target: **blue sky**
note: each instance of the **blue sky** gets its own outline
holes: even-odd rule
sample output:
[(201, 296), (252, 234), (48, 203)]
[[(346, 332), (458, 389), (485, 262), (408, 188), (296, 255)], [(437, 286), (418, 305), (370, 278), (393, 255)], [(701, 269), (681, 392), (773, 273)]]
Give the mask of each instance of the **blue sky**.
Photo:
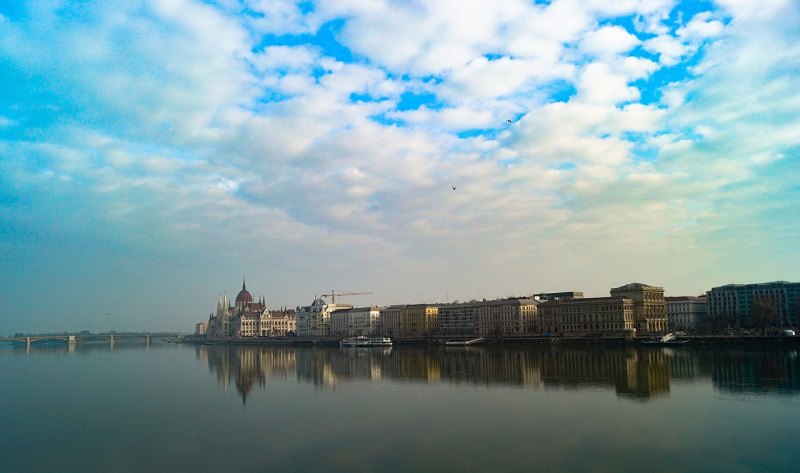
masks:
[(0, 331), (190, 329), (214, 310), (218, 293), (236, 294), (245, 275), (250, 290), (274, 308), (301, 305), (332, 289), (374, 293), (350, 302), (361, 305), (481, 299), (544, 291), (581, 290), (593, 297), (607, 294), (608, 288), (635, 281), (663, 286), (668, 295), (696, 294), (725, 283), (799, 279), (800, 193), (800, 6), (793, 0), (720, 0), (711, 2), (659, 0), (454, 1), (351, 1), (225, 0), (81, 1), (36, 0), (0, 3)]

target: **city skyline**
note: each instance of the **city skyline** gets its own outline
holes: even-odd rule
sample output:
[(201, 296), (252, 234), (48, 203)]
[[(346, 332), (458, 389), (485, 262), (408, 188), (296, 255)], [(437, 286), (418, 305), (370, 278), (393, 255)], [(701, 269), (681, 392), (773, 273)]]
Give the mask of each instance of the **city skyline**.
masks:
[(212, 312), (219, 293), (235, 294), (244, 275), (249, 289), (270, 308), (303, 306), (330, 289), (373, 293), (356, 301), (359, 305), (491, 299), (542, 292), (583, 291), (587, 297), (606, 295), (609, 288), (636, 281), (663, 287), (667, 296), (697, 295), (724, 284), (799, 280), (800, 190), (800, 5), (794, 1), (565, 0), (492, 2), (179, 0), (84, 2), (32, 0), (0, 6), (0, 333), (76, 330), (186, 330)]

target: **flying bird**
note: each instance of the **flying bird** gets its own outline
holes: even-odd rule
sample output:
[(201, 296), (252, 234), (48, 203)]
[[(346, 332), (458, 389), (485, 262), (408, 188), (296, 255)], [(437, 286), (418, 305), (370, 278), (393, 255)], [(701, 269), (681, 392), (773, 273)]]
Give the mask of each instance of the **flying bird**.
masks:
[(508, 123), (512, 123), (512, 120), (508, 119), (507, 120)]
[(454, 191), (456, 190), (456, 186), (451, 186)]

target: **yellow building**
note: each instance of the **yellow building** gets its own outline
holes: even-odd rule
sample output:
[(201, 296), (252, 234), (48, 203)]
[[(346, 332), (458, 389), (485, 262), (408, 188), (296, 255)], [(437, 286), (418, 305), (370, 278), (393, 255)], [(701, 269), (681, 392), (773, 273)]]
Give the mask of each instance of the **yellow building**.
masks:
[(426, 304), (413, 304), (403, 306), (400, 310), (400, 325), (399, 330), (401, 336), (410, 337), (424, 337), (438, 332), (438, 312), (439, 308), (438, 305)]
[(634, 327), (634, 301), (625, 297), (609, 297), (573, 299), (549, 301), (539, 304), (538, 312), (541, 323), (539, 331), (552, 335), (575, 336), (598, 336), (619, 335), (631, 333)]
[(265, 311), (260, 320), (260, 332), (261, 336), (284, 336), (290, 333), (296, 334), (297, 330), (295, 311), (284, 309), (273, 311)]
[(620, 287), (611, 289), (611, 295), (626, 297), (634, 301), (634, 321), (637, 336), (656, 334), (662, 334), (668, 332), (668, 321), (666, 307), (666, 302), (664, 298), (664, 289), (661, 287), (650, 286), (642, 283), (631, 283)]
[(475, 331), (480, 336), (516, 335), (534, 332), (538, 301), (527, 298), (510, 298), (490, 301), (482, 301), (474, 304)]

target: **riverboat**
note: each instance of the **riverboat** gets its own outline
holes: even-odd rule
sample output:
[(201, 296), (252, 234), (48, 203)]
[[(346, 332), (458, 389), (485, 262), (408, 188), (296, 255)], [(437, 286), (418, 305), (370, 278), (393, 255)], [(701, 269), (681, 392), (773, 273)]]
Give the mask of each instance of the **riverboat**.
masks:
[(656, 338), (642, 342), (643, 345), (654, 346), (669, 346), (682, 345), (687, 343), (691, 340), (687, 339), (678, 339), (673, 333), (669, 333), (660, 338)]
[(481, 337), (473, 339), (467, 340), (443, 340), (440, 342), (446, 346), (467, 346), (484, 343), (485, 339)]
[(376, 337), (356, 336), (358, 337), (345, 338), (340, 341), (340, 346), (347, 347), (381, 347), (392, 346), (392, 340), (388, 337)]

